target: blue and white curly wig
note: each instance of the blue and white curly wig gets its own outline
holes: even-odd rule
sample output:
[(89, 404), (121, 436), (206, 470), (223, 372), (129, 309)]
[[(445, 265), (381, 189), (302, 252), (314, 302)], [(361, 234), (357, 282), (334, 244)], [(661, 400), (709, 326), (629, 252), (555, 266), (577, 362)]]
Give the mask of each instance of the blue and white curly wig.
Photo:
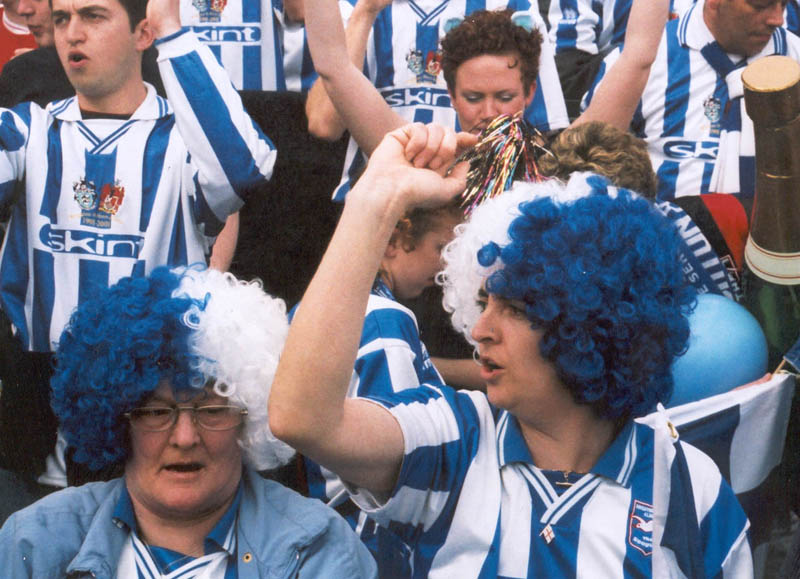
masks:
[(659, 401), (668, 401), (673, 384), (670, 368), (674, 358), (685, 350), (690, 332), (686, 316), (694, 305), (695, 291), (685, 283), (680, 264), (680, 243), (673, 225), (636, 193), (610, 186), (605, 178), (588, 173), (577, 173), (566, 184), (555, 179), (540, 183), (518, 183), (509, 191), (475, 209), (468, 222), (456, 227), (457, 236), (443, 251), (445, 267), (438, 280), (444, 287), (444, 306), (452, 315), (453, 326), (475, 344), (470, 334), (481, 313), (477, 300), (478, 292), (484, 284), (487, 293), (524, 301), (533, 328), (543, 331), (540, 354), (552, 364), (577, 403), (590, 405), (600, 417), (616, 420), (647, 413)]
[(288, 330), (285, 303), (264, 293), (259, 282), (242, 282), (230, 274), (197, 266), (171, 270), (165, 266), (155, 269), (149, 277), (124, 278), (112, 287), (101, 289), (74, 312), (59, 341), (52, 385), (52, 405), (67, 443), (76, 449), (74, 459), (96, 470), (128, 458), (128, 423), (121, 415), (143, 402), (166, 379), (176, 392), (199, 391), (207, 387), (249, 411), (239, 439), (246, 463), (259, 470), (273, 468), (287, 462), (295, 451), (274, 437), (268, 427), (267, 399)]

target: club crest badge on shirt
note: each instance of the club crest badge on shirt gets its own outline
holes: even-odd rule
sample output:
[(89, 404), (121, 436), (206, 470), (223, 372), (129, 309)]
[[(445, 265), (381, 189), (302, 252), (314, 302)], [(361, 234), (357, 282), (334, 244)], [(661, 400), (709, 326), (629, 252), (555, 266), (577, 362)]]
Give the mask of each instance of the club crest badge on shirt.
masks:
[(441, 69), (442, 54), (440, 50), (428, 51), (426, 55), (420, 49), (411, 49), (406, 56), (407, 69), (414, 74), (418, 83), (428, 83), (435, 84)]
[(721, 103), (719, 99), (712, 95), (707, 98), (703, 103), (704, 114), (711, 124), (710, 132), (711, 136), (717, 136), (720, 134), (721, 126), (720, 119), (721, 121)]
[(652, 555), (653, 537), (653, 506), (638, 500), (634, 500), (629, 517), (629, 527), (628, 540), (629, 544), (647, 556)]
[(101, 187), (99, 198), (95, 182), (83, 177), (73, 184), (74, 199), (81, 208), (81, 225), (89, 226), (107, 229), (111, 228), (111, 219), (119, 210), (123, 202), (125, 194), (125, 189), (117, 180), (114, 184), (106, 183)]
[(222, 14), (227, 4), (227, 0), (192, 0), (192, 5), (199, 11), (199, 19), (201, 23), (210, 22), (220, 22)]

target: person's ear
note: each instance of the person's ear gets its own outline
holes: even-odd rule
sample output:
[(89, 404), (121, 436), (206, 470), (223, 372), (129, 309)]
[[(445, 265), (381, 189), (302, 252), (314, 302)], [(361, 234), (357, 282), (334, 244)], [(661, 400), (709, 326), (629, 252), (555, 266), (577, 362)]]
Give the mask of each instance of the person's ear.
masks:
[(141, 52), (143, 52), (151, 46), (154, 40), (154, 34), (147, 18), (144, 18), (138, 23), (134, 29), (135, 43), (136, 48)]
[(535, 79), (531, 84), (527, 93), (525, 96), (525, 109), (532, 103), (536, 92), (537, 86)]

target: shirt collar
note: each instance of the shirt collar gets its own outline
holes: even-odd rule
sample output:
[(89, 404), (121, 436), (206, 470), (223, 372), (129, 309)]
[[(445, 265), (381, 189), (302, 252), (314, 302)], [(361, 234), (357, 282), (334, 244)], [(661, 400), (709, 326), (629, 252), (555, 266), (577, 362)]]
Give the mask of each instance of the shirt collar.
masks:
[[(171, 109), (167, 100), (157, 94), (153, 86), (145, 82), (147, 93), (145, 99), (131, 116), (129, 120), (155, 120), (171, 114)], [(73, 96), (66, 99), (50, 102), (45, 109), (53, 116), (63, 121), (81, 121), (82, 119), (78, 102), (77, 96)]]
[[(220, 519), (204, 539), (204, 549), (206, 554), (220, 550), (226, 551), (231, 555), (235, 556), (236, 546), (234, 526), (243, 494), (243, 485), (240, 480), (237, 491), (231, 504)], [(113, 522), (119, 527), (125, 526), (129, 532), (137, 532), (137, 526), (132, 501), (126, 486), (116, 503), (112, 516)]]
[(376, 295), (390, 299), (396, 301), (390, 288), (386, 284), (383, 280), (379, 274), (375, 279), (372, 289), (372, 293)]
[[(698, 51), (710, 43), (716, 40), (704, 21), (703, 14), (705, 0), (699, 0), (683, 13), (679, 20), (678, 29), (679, 40), (682, 45)], [(751, 62), (761, 57), (775, 54), (786, 55), (787, 49), (786, 30), (779, 26), (773, 32), (771, 40), (767, 42), (761, 52), (747, 59)], [(743, 55), (728, 54), (734, 62), (742, 60)]]
[[(630, 487), (633, 469), (637, 459), (637, 443), (636, 430), (632, 421), (628, 421), (607, 450), (602, 455), (590, 472), (614, 481), (626, 488)], [(506, 411), (502, 411), (497, 421), (497, 447), (499, 464), (501, 468), (506, 465), (515, 462), (534, 464), (533, 460), (522, 433), (517, 419)]]

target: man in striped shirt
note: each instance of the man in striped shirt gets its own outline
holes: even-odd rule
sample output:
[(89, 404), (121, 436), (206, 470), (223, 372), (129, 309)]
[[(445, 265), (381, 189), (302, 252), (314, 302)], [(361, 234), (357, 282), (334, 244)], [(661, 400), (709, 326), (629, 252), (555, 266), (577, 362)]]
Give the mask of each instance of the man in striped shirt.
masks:
[[(786, 0), (699, 0), (680, 17), (668, 23), (640, 103), (631, 126), (635, 133), (647, 141), (659, 181), (659, 200), (670, 200), (676, 197), (709, 193), (739, 193), (751, 197), (754, 190), (754, 145), (751, 122), (744, 109), (741, 72), (750, 61), (776, 53), (800, 60), (800, 39), (782, 27)], [(618, 49), (607, 57), (599, 73), (597, 83), (620, 54)], [(586, 100), (593, 98), (590, 90)]]
[[(44, 455), (56, 441), (48, 403), (49, 355), (76, 305), (92, 299), (93, 288), (111, 285), (124, 276), (144, 276), (158, 266), (205, 262), (209, 249), (228, 215), (238, 210), (249, 187), (269, 177), (277, 152), (245, 112), (228, 78), (211, 52), (200, 44), (193, 33), (180, 29), (178, 1), (107, 0), (53, 1), (56, 49), (77, 96), (49, 104), (45, 109), (27, 102), (0, 113), (0, 204), (10, 208), (11, 216), (0, 260), (0, 307), (15, 335), (6, 337), (0, 417), (3, 467), (30, 475), (41, 473)], [(141, 53), (155, 40), (158, 47), (160, 72), (170, 102), (142, 81)], [(60, 487), (66, 483), (63, 475), (42, 481)], [(111, 18), (120, 10), (124, 18)]]

